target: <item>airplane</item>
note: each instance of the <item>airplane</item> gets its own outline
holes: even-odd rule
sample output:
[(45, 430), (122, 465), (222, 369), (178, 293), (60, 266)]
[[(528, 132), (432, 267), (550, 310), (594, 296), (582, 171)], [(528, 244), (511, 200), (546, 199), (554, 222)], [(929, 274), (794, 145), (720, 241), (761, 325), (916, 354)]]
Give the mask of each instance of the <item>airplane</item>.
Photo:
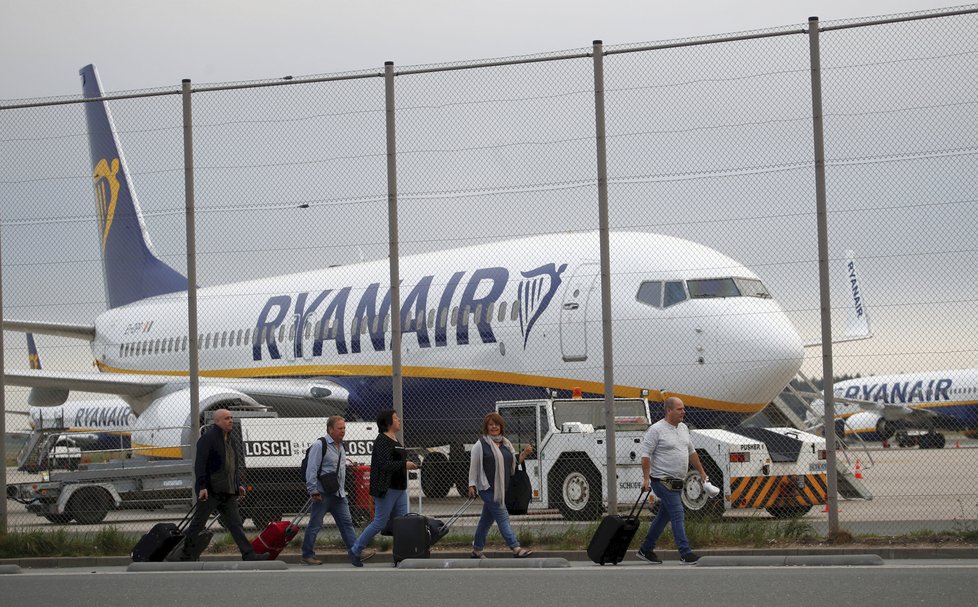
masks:
[[(108, 309), (87, 325), (3, 319), (3, 328), (89, 340), (98, 372), (5, 371), (7, 384), (30, 387), (37, 404), (58, 405), (71, 390), (116, 394), (126, 401), (140, 420), (189, 401), (187, 350), (196, 344), (200, 354), (202, 411), (234, 401), (274, 409), (282, 416), (343, 414), (349, 419), (373, 419), (378, 410), (392, 407), (389, 265), (384, 259), (198, 289), (200, 335), (188, 338), (186, 278), (155, 256), (109, 109), (104, 101), (85, 103)], [(469, 442), (496, 401), (569, 395), (578, 387), (586, 397), (603, 395), (598, 233), (590, 232), (548, 234), (408, 256), (400, 259), (404, 440), (411, 447), (451, 446), (452, 461), (469, 462), (462, 443)], [(764, 408), (798, 372), (803, 360), (802, 338), (756, 273), (720, 252), (688, 240), (653, 233), (614, 231), (609, 235), (616, 396), (646, 396), (660, 409), (665, 395), (680, 396), (686, 404), (686, 423), (701, 427), (735, 425)], [(85, 98), (102, 97), (97, 70), (91, 64), (80, 70)]]
[[(847, 435), (857, 435), (864, 440), (887, 441), (898, 432), (913, 429), (926, 430), (926, 434), (913, 439), (897, 436), (900, 443), (908, 445), (915, 441), (922, 448), (944, 448), (947, 438), (937, 430), (957, 431), (972, 435), (978, 432), (978, 368), (956, 369), (863, 377), (835, 383), (833, 387), (837, 425)], [(822, 401), (814, 401), (812, 405), (811, 423), (820, 423), (824, 409)]]
[[(85, 442), (82, 448), (100, 448), (101, 444), (114, 445), (117, 449), (121, 443), (128, 447), (129, 436), (133, 428), (135, 417), (130, 406), (120, 399), (107, 399), (109, 400), (71, 401), (55, 406), (29, 406), (27, 411), (28, 425), (32, 431), (43, 431), (60, 430), (71, 433), (74, 438)], [(33, 334), (27, 332), (26, 336), (28, 351), (29, 369), (41, 369), (41, 364)]]

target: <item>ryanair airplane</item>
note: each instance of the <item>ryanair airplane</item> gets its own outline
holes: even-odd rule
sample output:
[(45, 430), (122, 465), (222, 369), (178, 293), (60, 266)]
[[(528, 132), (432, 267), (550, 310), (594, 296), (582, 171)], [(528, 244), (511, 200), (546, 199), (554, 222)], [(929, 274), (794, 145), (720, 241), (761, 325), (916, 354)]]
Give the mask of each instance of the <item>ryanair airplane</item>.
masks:
[[(898, 430), (919, 429), (928, 432), (917, 441), (922, 448), (944, 448), (946, 439), (939, 429), (963, 432), (971, 436), (978, 431), (978, 368), (962, 369), (864, 377), (835, 383), (834, 388), (836, 420), (843, 420), (845, 435), (857, 435), (865, 440), (888, 441)], [(813, 409), (819, 418), (824, 409), (820, 400), (813, 403)]]
[[(69, 390), (115, 394), (127, 401), (140, 422), (180, 410), (185, 421), (189, 409), (188, 348), (199, 348), (202, 411), (221, 406), (274, 408), (281, 415), (342, 415), (371, 421), (378, 410), (392, 406), (389, 267), (386, 259), (199, 289), (199, 335), (188, 336), (186, 278), (155, 256), (106, 102), (85, 104), (108, 309), (87, 326), (4, 319), (3, 328), (89, 340), (99, 372), (6, 371), (7, 384), (32, 387), (31, 403), (52, 406), (64, 402)], [(407, 444), (420, 447), (470, 443), (483, 415), (500, 400), (570, 395), (575, 386), (592, 396), (604, 394), (597, 232), (546, 235), (403, 257), (400, 261), (403, 400)], [(798, 372), (803, 359), (802, 339), (755, 272), (717, 251), (683, 239), (643, 232), (610, 233), (612, 330), (614, 338), (615, 394), (661, 402), (665, 394), (680, 396), (687, 405), (686, 423), (703, 428), (736, 424), (764, 408)], [(86, 98), (102, 97), (97, 71), (90, 64), (80, 71)], [(179, 457), (178, 449), (160, 449), (155, 455)]]
[[(56, 406), (29, 406), (27, 413), (29, 427), (35, 431), (54, 430), (63, 430), (73, 433), (89, 433), (95, 435), (99, 442), (117, 446), (121, 443), (118, 438), (107, 437), (126, 437), (126, 443), (131, 432), (135, 417), (130, 406), (122, 400), (110, 399), (91, 401), (72, 401)], [(26, 337), (27, 341), (29, 365), (30, 369), (41, 369), (41, 364), (33, 334), (27, 333)]]

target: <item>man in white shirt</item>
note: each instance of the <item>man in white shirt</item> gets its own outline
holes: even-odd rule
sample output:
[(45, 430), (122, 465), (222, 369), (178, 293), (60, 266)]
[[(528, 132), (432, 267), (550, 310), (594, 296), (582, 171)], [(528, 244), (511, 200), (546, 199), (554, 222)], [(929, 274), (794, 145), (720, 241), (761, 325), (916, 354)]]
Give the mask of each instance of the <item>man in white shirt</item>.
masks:
[(684, 511), (681, 499), (682, 485), (691, 462), (705, 483), (709, 480), (692, 444), (688, 428), (682, 421), (685, 413), (683, 401), (676, 397), (669, 397), (664, 402), (664, 418), (650, 426), (643, 437), (642, 446), (643, 492), (651, 490), (660, 501), (660, 508), (650, 527), (649, 531), (637, 553), (638, 558), (657, 565), (663, 561), (654, 553), (655, 545), (667, 523), (671, 522), (673, 535), (682, 563), (694, 564), (699, 558), (691, 549), (684, 528)]

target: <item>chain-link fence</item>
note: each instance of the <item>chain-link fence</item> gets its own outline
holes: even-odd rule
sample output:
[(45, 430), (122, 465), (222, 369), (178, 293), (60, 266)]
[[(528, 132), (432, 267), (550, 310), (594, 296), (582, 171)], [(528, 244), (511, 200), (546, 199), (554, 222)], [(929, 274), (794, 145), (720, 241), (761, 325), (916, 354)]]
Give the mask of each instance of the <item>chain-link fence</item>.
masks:
[[(5, 333), (7, 428), (31, 431), (20, 456), (8, 448), (9, 527), (110, 522), (137, 532), (150, 520), (178, 518), (190, 501), (191, 413), (187, 357), (196, 341), (201, 375), (200, 424), (217, 407), (234, 409), (250, 491), (241, 507), (257, 527), (297, 510), (306, 498), (297, 465), (332, 413), (346, 416), (350, 499), (357, 521), (370, 519), (369, 464), (377, 411), (397, 407), (404, 413), (404, 443), (423, 468), (408, 490), (424, 512), (451, 513), (470, 486), (470, 454), (489, 411), (499, 410), (514, 448), (536, 447), (526, 464), (534, 495), (520, 525), (598, 518), (609, 500), (607, 440), (615, 440), (614, 497), (627, 506), (642, 487), (641, 436), (662, 415), (665, 396), (681, 397), (698, 455), (720, 495), (709, 497), (695, 469), (686, 477), (682, 501), (691, 512), (723, 517), (800, 517), (823, 529), (831, 499), (821, 400), (820, 322), (831, 314), (837, 421), (838, 519), (847, 530), (880, 534), (973, 527), (978, 511), (973, 459), (978, 421), (974, 270), (978, 8), (636, 45), (592, 48), (528, 57), (339, 74), (322, 77), (192, 87), (192, 115), (197, 337), (188, 337), (184, 102), (179, 90), (138, 91), (97, 102), (63, 99), (0, 108), (4, 328), (35, 332), (38, 353), (14, 331)], [(819, 259), (816, 166), (824, 167), (828, 252)], [(813, 145), (813, 76), (821, 85), (824, 166)], [(65, 387), (87, 387), (126, 398), (60, 404)], [(607, 381), (615, 385), (614, 436), (603, 396)], [(29, 358), (64, 381), (20, 373)], [(93, 381), (94, 366), (119, 378), (115, 390)], [(820, 304), (820, 262), (827, 264), (828, 306)], [(104, 104), (115, 123), (113, 134), (95, 118)], [(51, 477), (43, 495), (33, 487), (40, 472)], [(820, 58), (814, 62), (810, 27), (816, 27)], [(393, 329), (400, 328), (400, 356), (393, 357)], [(601, 292), (604, 266), (611, 291)]]

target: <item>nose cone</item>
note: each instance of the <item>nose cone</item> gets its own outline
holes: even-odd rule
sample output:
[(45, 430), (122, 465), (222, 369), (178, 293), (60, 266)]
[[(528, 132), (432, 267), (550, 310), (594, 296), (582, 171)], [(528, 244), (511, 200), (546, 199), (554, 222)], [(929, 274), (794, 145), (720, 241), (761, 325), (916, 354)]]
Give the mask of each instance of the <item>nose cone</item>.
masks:
[(769, 299), (733, 298), (718, 323), (712, 356), (707, 356), (709, 361), (717, 364), (721, 371), (723, 388), (729, 401), (735, 403), (766, 404), (775, 398), (796, 375), (803, 361), (803, 345), (799, 335), (777, 302)]

